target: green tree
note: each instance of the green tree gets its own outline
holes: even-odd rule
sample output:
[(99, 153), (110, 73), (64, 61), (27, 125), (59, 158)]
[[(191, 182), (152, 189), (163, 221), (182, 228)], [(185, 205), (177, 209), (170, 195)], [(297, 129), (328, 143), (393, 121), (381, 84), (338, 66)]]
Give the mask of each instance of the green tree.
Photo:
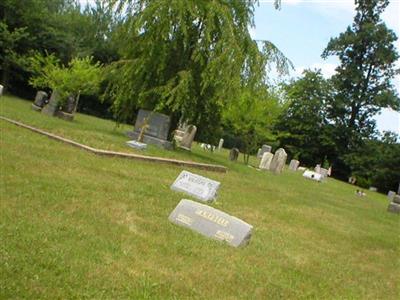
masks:
[(261, 47), (251, 39), (248, 28), (253, 25), (253, 16), (255, 1), (234, 1), (162, 0), (158, 1), (142, 0), (131, 0), (123, 2), (118, 2), (123, 24), (118, 30), (120, 38), (119, 48), (122, 59), (114, 64), (108, 73), (110, 82), (106, 96), (115, 100), (113, 106), (116, 117), (121, 121), (130, 121), (139, 107), (155, 110), (171, 114), (174, 122), (181, 120), (198, 126), (197, 138), (207, 142), (216, 143), (216, 133), (220, 125), (222, 111), (226, 104), (240, 95), (243, 87), (251, 89), (264, 85), (267, 61), (274, 59), (281, 62), (282, 54), (268, 42)]
[(328, 117), (335, 125), (336, 144), (339, 152), (339, 160), (343, 161), (342, 156), (356, 150), (363, 142), (363, 138), (368, 138), (373, 134), (375, 127), (375, 121), (371, 118), (383, 108), (390, 107), (396, 110), (400, 109), (400, 103), (398, 95), (391, 84), (394, 77), (400, 71), (395, 69), (395, 63), (399, 56), (395, 49), (394, 42), (398, 39), (393, 31), (388, 29), (380, 16), (388, 4), (389, 0), (356, 0), (356, 14), (353, 24), (337, 37), (330, 40), (323, 54), (324, 58), (331, 55), (337, 55), (341, 63), (336, 70), (336, 74), (331, 78), (337, 93), (334, 98), (328, 105)]
[(274, 129), (278, 132), (278, 138), (280, 145), (286, 149), (291, 157), (297, 158), (305, 165), (312, 166), (318, 163), (324, 163), (326, 156), (329, 161), (335, 152), (335, 146), (332, 139), (332, 129), (327, 118), (327, 103), (331, 101), (333, 94), (331, 83), (323, 77), (320, 70), (313, 71), (309, 70), (305, 70), (302, 77), (282, 86), (287, 103), (286, 108), (282, 113)]

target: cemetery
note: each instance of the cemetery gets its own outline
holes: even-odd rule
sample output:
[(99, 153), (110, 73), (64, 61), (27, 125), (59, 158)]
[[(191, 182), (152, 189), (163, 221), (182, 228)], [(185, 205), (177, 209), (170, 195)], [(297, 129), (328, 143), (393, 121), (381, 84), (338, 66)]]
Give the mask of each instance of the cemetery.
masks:
[(62, 0), (0, 0), (0, 162), (0, 299), (399, 299), (400, 195), (400, 126), (399, 58), (398, 31), (393, 21), (398, 19), (400, 4), (392, 0), (328, 2), (324, 1), (233, 1)]

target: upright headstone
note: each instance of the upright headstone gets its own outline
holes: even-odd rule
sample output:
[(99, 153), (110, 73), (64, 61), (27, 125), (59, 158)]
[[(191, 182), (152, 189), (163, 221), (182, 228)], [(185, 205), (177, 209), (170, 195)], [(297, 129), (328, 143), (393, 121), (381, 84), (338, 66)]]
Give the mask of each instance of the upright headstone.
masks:
[(257, 156), (258, 158), (262, 158), (262, 157), (265, 152), (271, 152), (272, 147), (268, 145), (264, 145), (266, 144), (262, 145), (261, 151), (258, 152)]
[(229, 160), (233, 161), (237, 161), (239, 154), (239, 149), (235, 148), (232, 148), (230, 151), (229, 156)]
[(45, 106), (46, 102), (48, 99), (48, 95), (46, 92), (42, 91), (38, 91), (36, 94), (34, 102), (32, 106), (33, 109), (38, 110), (39, 110)]
[(224, 142), (224, 139), (221, 138), (219, 141), (218, 148), (218, 150), (221, 150), (223, 146)]
[(261, 152), (262, 154), (262, 150), (260, 147), (257, 152), (257, 158), (262, 158)]
[(280, 174), (282, 171), (285, 165), (287, 157), (287, 154), (283, 148), (279, 148), (275, 153), (270, 165), (270, 170), (276, 174)]
[(47, 114), (45, 115), (55, 116), (57, 113), (59, 109), (59, 96), (57, 92), (58, 91), (53, 91), (50, 98), (49, 103), (42, 109), (42, 113)]
[(321, 165), (319, 164), (318, 163), (314, 169), (315, 172), (320, 174)]
[(394, 191), (389, 191), (387, 195), (387, 196), (390, 202), (391, 201), (392, 201), (394, 197), (396, 194)]
[(193, 230), (207, 237), (226, 242), (230, 245), (236, 247), (242, 246), (247, 244), (251, 237), (253, 227), (249, 224), (235, 217), (212, 207), (189, 200), (182, 199), (169, 216), (169, 220), (173, 223)]
[(65, 112), (70, 114), (74, 113), (75, 109), (76, 101), (75, 96), (74, 98), (71, 94), (67, 99), (67, 101), (65, 105), (65, 108), (62, 110), (65, 111)]
[(194, 125), (188, 125), (181, 139), (179, 147), (184, 149), (187, 150), (191, 150), (192, 143), (194, 139), (195, 135), (197, 131), (197, 127)]
[(296, 171), (297, 171), (298, 168), (300, 163), (298, 160), (291, 160), (289, 166), (289, 170)]
[(392, 198), (394, 199), (389, 203), (387, 211), (398, 214), (400, 214), (400, 195), (396, 195)]
[(4, 88), (3, 85), (0, 84), (0, 96), (4, 95), (3, 94), (3, 92)]
[(263, 155), (259, 165), (259, 169), (264, 170), (269, 170), (270, 166), (272, 160), (274, 155), (273, 154), (269, 152), (265, 152)]
[(177, 191), (186, 193), (204, 202), (211, 202), (215, 199), (217, 195), (217, 191), (220, 185), (220, 182), (195, 174), (191, 173), (187, 171), (182, 171), (180, 174), (171, 186), (171, 189)]

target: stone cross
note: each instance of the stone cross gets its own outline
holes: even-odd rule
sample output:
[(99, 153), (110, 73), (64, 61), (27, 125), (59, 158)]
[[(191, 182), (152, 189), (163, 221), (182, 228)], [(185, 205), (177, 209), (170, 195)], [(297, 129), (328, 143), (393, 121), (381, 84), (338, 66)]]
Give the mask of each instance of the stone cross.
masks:
[(214, 201), (217, 195), (217, 191), (220, 185), (220, 182), (195, 174), (191, 173), (187, 171), (182, 171), (180, 174), (171, 186), (172, 190), (185, 193), (194, 197), (204, 202), (210, 202)]
[(169, 219), (172, 223), (188, 228), (212, 239), (223, 241), (234, 247), (242, 246), (247, 244), (251, 238), (253, 226), (235, 217), (212, 207), (189, 200), (183, 198), (176, 207), (170, 214)]
[(192, 143), (194, 139), (195, 135), (197, 131), (197, 127), (194, 125), (188, 125), (186, 128), (186, 129), (180, 142), (180, 143), (179, 147), (190, 151), (191, 149)]
[(259, 165), (259, 169), (264, 170), (269, 170), (270, 166), (272, 160), (274, 155), (273, 154), (269, 152), (265, 152), (262, 157), (261, 161)]
[(282, 171), (285, 165), (287, 157), (287, 154), (283, 148), (279, 148), (275, 153), (270, 165), (270, 170), (276, 174), (280, 174)]

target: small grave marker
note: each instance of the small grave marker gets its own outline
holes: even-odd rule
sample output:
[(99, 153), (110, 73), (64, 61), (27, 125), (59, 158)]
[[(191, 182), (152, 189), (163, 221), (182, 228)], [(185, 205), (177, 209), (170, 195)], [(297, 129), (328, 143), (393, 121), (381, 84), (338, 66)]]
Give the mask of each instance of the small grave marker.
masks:
[(127, 145), (131, 147), (136, 149), (143, 150), (147, 148), (147, 144), (143, 143), (133, 140), (126, 142)]

